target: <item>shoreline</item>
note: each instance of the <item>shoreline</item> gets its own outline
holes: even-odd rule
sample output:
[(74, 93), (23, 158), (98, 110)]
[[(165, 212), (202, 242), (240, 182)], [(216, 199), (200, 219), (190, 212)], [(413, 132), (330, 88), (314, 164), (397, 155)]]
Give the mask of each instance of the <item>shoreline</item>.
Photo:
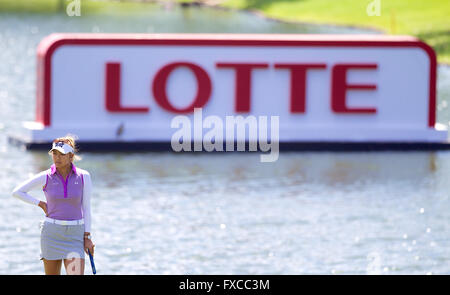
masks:
[[(280, 18), (271, 17), (266, 15), (261, 10), (243, 9), (235, 8), (231, 7), (227, 7), (222, 5), (224, 1), (220, 0), (209, 0), (199, 1), (195, 0), (191, 1), (189, 0), (185, 0), (188, 2), (177, 2), (173, 3), (185, 8), (190, 7), (202, 7), (216, 9), (224, 11), (228, 11), (240, 13), (246, 13), (262, 18), (266, 20), (273, 21), (280, 23), (298, 25), (308, 25), (327, 26), (341, 28), (346, 28), (350, 29), (372, 31), (376, 33), (385, 34), (389, 34), (388, 31), (372, 26), (346, 25), (342, 24), (322, 22), (306, 22), (302, 21), (288, 20)], [(450, 61), (438, 61), (438, 52), (433, 48), (435, 52), (438, 66), (450, 67)], [(144, 0), (145, 3), (156, 3), (166, 5), (167, 2), (163, 0)], [(416, 36), (410, 35), (419, 39), (424, 42), (426, 41)]]
[(316, 23), (312, 22), (300, 21), (285, 20), (280, 18), (276, 18), (265, 15), (262, 11), (257, 10), (241, 9), (229, 7), (222, 6), (219, 4), (208, 4), (208, 0), (203, 3), (201, 2), (193, 2), (194, 4), (183, 4), (180, 6), (191, 7), (203, 7), (216, 9), (231, 12), (243, 13), (247, 13), (267, 20), (285, 24), (302, 25), (325, 26), (344, 28), (353, 29), (357, 29), (376, 32), (377, 33), (385, 33), (385, 31), (378, 28), (372, 27), (365, 27), (353, 25), (346, 25), (331, 23)]
[[(338, 23), (330, 21), (306, 21), (286, 19), (282, 17), (274, 17), (266, 15), (262, 10), (239, 8), (224, 4), (230, 2), (226, 0), (142, 0), (138, 1), (134, 0), (123, 0), (125, 1), (85, 2), (84, 4), (86, 8), (84, 13), (88, 15), (102, 14), (102, 12), (115, 13), (115, 8), (121, 5), (125, 5), (124, 11), (133, 11), (141, 5), (157, 5), (167, 9), (172, 9), (176, 7), (183, 9), (188, 8), (201, 8), (212, 9), (229, 12), (243, 13), (258, 17), (268, 21), (284, 24), (318, 26), (326, 26), (336, 28), (362, 30), (380, 34), (390, 35), (387, 29), (378, 27), (371, 25), (347, 24)], [(40, 2), (44, 4), (42, 9), (30, 9), (29, 4), (11, 4), (8, 8), (8, 3), (4, 4), (6, 9), (0, 12), (0, 14), (5, 13), (24, 13), (28, 12), (33, 14), (40, 13), (48, 13), (52, 14), (61, 12), (62, 7), (60, 3), (55, 0), (47, 0)], [(426, 38), (420, 37), (417, 34), (406, 33), (398, 35), (410, 35), (430, 45), (436, 53), (438, 66), (450, 66), (450, 56), (446, 51), (447, 43), (435, 45)], [(435, 48), (440, 46), (440, 52)], [(439, 33), (439, 30), (430, 31)], [(441, 46), (445, 46), (443, 50)], [(18, 3), (14, 1), (11, 3)]]

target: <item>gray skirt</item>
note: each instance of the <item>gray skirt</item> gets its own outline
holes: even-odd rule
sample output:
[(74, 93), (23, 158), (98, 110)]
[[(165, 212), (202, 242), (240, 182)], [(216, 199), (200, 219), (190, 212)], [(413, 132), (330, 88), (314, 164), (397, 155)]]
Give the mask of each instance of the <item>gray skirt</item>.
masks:
[(84, 259), (84, 224), (78, 225), (60, 225), (44, 221), (41, 224), (41, 236), (40, 240), (41, 244), (41, 253), (40, 255), (41, 259), (52, 260), (56, 260), (72, 258), (80, 258)]

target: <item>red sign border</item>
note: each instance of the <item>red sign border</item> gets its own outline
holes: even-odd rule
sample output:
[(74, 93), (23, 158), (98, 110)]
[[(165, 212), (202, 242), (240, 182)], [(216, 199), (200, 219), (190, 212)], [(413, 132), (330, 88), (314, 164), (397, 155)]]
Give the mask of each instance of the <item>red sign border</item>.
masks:
[(436, 121), (436, 87), (437, 65), (436, 54), (430, 46), (419, 39), (409, 36), (369, 35), (315, 35), (267, 34), (90, 34), (86, 33), (80, 34), (67, 33), (63, 34), (51, 34), (40, 42), (37, 52), (36, 121), (46, 126), (51, 126), (51, 69), (52, 56), (57, 49), (66, 45), (122, 45), (127, 46), (132, 45), (143, 46), (153, 45), (192, 46), (266, 46), (294, 47), (298, 46), (329, 47), (408, 47), (422, 48), (429, 57), (430, 62), (428, 127), (434, 128)]

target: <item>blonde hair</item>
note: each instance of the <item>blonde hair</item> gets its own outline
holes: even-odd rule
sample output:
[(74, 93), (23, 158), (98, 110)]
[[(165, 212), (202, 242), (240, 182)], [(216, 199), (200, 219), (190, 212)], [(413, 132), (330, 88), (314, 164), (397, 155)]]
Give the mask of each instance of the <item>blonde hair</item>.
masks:
[[(76, 145), (76, 140), (79, 138), (75, 135), (71, 134), (67, 134), (66, 136), (54, 139), (52, 143), (61, 142), (63, 142), (70, 145), (74, 150), (74, 154), (73, 161), (77, 161), (82, 159), (81, 157), (75, 154), (76, 153), (78, 153), (78, 149)], [(50, 152), (49, 153), (50, 155)]]

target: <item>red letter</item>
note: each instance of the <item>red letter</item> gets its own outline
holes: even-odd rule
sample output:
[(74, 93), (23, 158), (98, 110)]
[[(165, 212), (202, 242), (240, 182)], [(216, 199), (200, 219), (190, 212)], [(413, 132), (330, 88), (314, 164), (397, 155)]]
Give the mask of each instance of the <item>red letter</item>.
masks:
[(306, 75), (307, 69), (325, 69), (327, 64), (274, 64), (275, 68), (280, 69), (289, 69), (291, 73), (291, 98), (290, 111), (293, 113), (305, 113), (306, 89)]
[(149, 111), (149, 107), (122, 107), (120, 104), (120, 96), (121, 88), (120, 73), (121, 63), (106, 63), (106, 75), (105, 83), (106, 87), (105, 94), (106, 109), (110, 112), (136, 112), (140, 113)]
[[(169, 64), (160, 69), (156, 75), (153, 82), (153, 92), (155, 99), (161, 107), (168, 111), (175, 113), (190, 113), (194, 111), (194, 108), (201, 108), (207, 103), (210, 97), (212, 88), (210, 79), (205, 70), (195, 64), (182, 62), (178, 62)], [(189, 68), (194, 74), (196, 76), (198, 88), (196, 97), (192, 104), (182, 109), (176, 108), (169, 102), (166, 91), (166, 85), (168, 77), (172, 71), (179, 67), (183, 67), (184, 66)]]
[(251, 82), (251, 73), (253, 68), (268, 68), (268, 64), (258, 63), (260, 64), (249, 64), (227, 63), (218, 63), (215, 65), (219, 68), (234, 68), (236, 72), (235, 78), (235, 90), (236, 88), (235, 97), (236, 102), (235, 107), (235, 112), (250, 112)]
[(337, 64), (333, 67), (332, 74), (332, 91), (331, 95), (332, 105), (332, 110), (337, 113), (376, 113), (377, 110), (374, 108), (348, 108), (346, 105), (346, 95), (347, 89), (360, 90), (374, 90), (378, 87), (375, 85), (347, 84), (347, 72), (349, 68), (358, 69), (377, 69), (377, 64)]

